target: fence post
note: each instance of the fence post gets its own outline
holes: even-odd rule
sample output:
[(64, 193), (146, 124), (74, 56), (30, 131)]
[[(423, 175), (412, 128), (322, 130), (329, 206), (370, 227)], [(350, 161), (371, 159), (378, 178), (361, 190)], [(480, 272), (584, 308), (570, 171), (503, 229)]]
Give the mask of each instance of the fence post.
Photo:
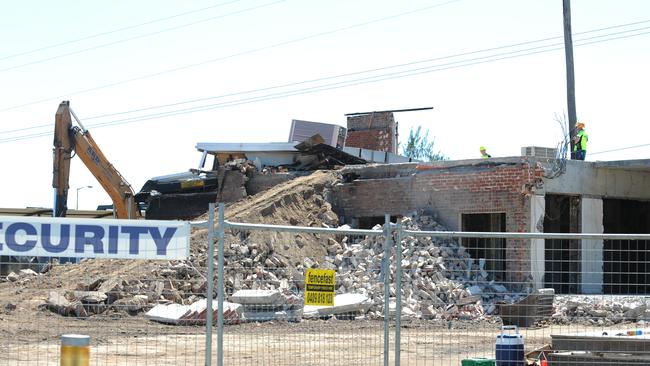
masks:
[(385, 216), (384, 237), (385, 241), (384, 246), (384, 254), (382, 260), (382, 265), (381, 272), (383, 273), (384, 287), (384, 366), (389, 366), (389, 344), (390, 340), (389, 329), (390, 303), (389, 299), (390, 293), (390, 242), (391, 240), (390, 215), (386, 214)]
[(218, 327), (217, 342), (217, 366), (223, 366), (223, 336), (224, 330), (223, 313), (224, 291), (224, 249), (225, 229), (226, 225), (225, 218), (225, 207), (224, 203), (219, 203), (219, 219), (218, 238), (219, 242), (218, 247), (218, 287), (217, 291), (218, 305), (218, 316), (217, 323)]
[(402, 255), (402, 225), (399, 221), (397, 224), (397, 231), (395, 255), (396, 267), (396, 303), (395, 322), (396, 326), (395, 337), (395, 365), (400, 366), (401, 344), (401, 296), (401, 278), (402, 271), (401, 267)]
[(208, 234), (207, 279), (207, 288), (206, 305), (207, 309), (206, 318), (206, 330), (205, 353), (205, 366), (211, 366), (212, 342), (213, 306), (212, 307), (213, 289), (214, 267), (213, 255), (214, 257), (214, 210), (215, 206), (214, 203), (209, 203), (209, 213), (207, 225), (208, 229)]

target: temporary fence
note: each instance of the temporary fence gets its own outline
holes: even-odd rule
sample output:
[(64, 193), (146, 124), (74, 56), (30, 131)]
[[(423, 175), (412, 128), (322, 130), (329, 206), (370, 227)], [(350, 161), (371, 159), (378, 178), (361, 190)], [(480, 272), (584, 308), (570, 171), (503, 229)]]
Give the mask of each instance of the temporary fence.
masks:
[[(208, 220), (193, 226), (207, 229), (205, 234), (195, 235), (188, 260), (152, 262), (120, 260), (85, 260), (84, 266), (32, 263), (36, 273), (51, 265), (46, 275), (14, 274), (11, 285), (0, 286), (0, 292), (19, 304), (4, 303), (0, 364), (57, 364), (59, 336), (68, 333), (90, 334), (92, 365), (146, 364), (165, 365), (458, 365), (476, 358), (495, 359), (504, 325), (516, 326), (520, 337), (505, 333), (509, 341), (520, 342), (530, 361), (548, 359), (558, 366), (570, 362), (593, 365), (650, 364), (650, 330), (645, 327), (650, 318), (648, 234), (570, 234), (427, 231), (431, 226), (407, 218), (392, 224), (387, 216), (383, 225), (370, 230), (254, 224), (225, 221), (223, 205), (216, 212), (212, 206)], [(305, 273), (310, 268), (335, 270), (335, 307), (305, 306)], [(173, 325), (156, 322), (141, 314), (156, 304), (172, 303), (188, 307), (203, 300), (203, 315), (178, 319)], [(75, 281), (77, 291), (93, 291), (68, 307), (64, 317), (45, 301), (20, 301), (38, 294), (45, 300), (66, 288), (65, 281)], [(21, 311), (14, 306), (34, 306), (31, 312)], [(5, 258), (0, 268), (7, 274), (9, 261)], [(14, 314), (35, 314), (28, 318)]]
[[(61, 335), (82, 334), (90, 337), (90, 365), (202, 365), (205, 357), (205, 324), (187, 322), (172, 326), (144, 319), (143, 312), (160, 303), (190, 304), (204, 298), (209, 277), (205, 263), (194, 259), (154, 261), (138, 259), (92, 259), (76, 257), (74, 251), (64, 256), (28, 256), (7, 255), (0, 257), (0, 339), (0, 365), (60, 365)], [(0, 243), (6, 250), (8, 245), (28, 247), (37, 240), (43, 240), (42, 227), (48, 227), (51, 247), (74, 246), (78, 236), (71, 227), (82, 225), (117, 225), (131, 223), (125, 220), (62, 219), (31, 223), (29, 218), (3, 217)], [(149, 248), (140, 245), (137, 250), (139, 257), (154, 257)], [(113, 251), (108, 246), (101, 248), (83, 243), (88, 248), (105, 255)], [(208, 239), (195, 238), (195, 246), (208, 248)], [(18, 222), (21, 229), (14, 235), (8, 221)], [(55, 229), (53, 223), (63, 223), (65, 229)], [(136, 252), (136, 239), (127, 251)], [(64, 231), (70, 231), (71, 237), (64, 237)], [(185, 245), (181, 251), (190, 252)], [(106, 235), (112, 229), (106, 227)], [(157, 225), (147, 222), (147, 226)]]

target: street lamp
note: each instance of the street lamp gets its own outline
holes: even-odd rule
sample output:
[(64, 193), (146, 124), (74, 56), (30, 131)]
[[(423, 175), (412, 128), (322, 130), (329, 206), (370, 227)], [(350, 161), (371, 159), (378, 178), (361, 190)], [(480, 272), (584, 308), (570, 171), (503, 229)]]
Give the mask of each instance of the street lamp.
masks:
[(76, 188), (76, 210), (80, 209), (79, 208), (79, 192), (81, 189), (88, 188), (93, 188), (92, 186), (88, 185), (89, 186), (84, 186)]

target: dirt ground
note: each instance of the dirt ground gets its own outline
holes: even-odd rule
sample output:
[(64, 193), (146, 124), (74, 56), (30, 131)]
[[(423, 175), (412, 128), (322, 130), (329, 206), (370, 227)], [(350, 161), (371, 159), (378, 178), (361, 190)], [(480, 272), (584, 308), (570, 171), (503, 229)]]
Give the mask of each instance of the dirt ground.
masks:
[[(205, 328), (201, 326), (172, 326), (153, 323), (139, 316), (127, 318), (105, 316), (81, 320), (40, 312), (20, 323), (0, 319), (0, 337), (4, 340), (0, 346), (0, 365), (59, 365), (59, 335), (68, 333), (87, 334), (91, 336), (91, 365), (204, 365), (205, 350)], [(377, 365), (383, 363), (384, 337), (383, 320), (340, 321), (336, 320), (305, 320), (299, 323), (270, 322), (225, 326), (223, 349), (225, 365)], [(401, 365), (459, 365), (462, 359), (470, 357), (493, 357), (498, 324), (486, 322), (464, 321), (443, 322), (419, 321), (405, 324), (401, 332)], [(555, 326), (522, 329), (527, 351), (551, 342), (550, 335), (555, 333), (606, 330), (602, 328), (584, 326)], [(389, 352), (391, 363), (395, 356), (395, 328), (391, 325)], [(213, 364), (216, 364), (217, 339), (215, 326), (212, 340)]]
[[(203, 365), (205, 352), (205, 327), (163, 325), (146, 320), (141, 312), (131, 315), (123, 311), (110, 310), (82, 319), (60, 316), (44, 308), (50, 290), (66, 292), (96, 277), (116, 277), (128, 282), (161, 280), (164, 263), (151, 261), (87, 260), (79, 264), (55, 265), (48, 272), (25, 282), (16, 283), (8, 282), (0, 283), (0, 365), (58, 365), (61, 334), (86, 334), (91, 336), (91, 365)], [(225, 365), (377, 365), (383, 363), (384, 345), (384, 328), (382, 320), (337, 321), (306, 320), (299, 323), (268, 322), (226, 326), (223, 345)], [(337, 225), (338, 219), (324, 199), (328, 186), (336, 182), (336, 174), (331, 172), (316, 172), (306, 177), (298, 178), (228, 206), (226, 212), (227, 219), (240, 222), (309, 226)], [(403, 365), (458, 365), (463, 358), (480, 356), (493, 357), (498, 324), (489, 322), (457, 321), (450, 322), (419, 321), (403, 323), (401, 334), (401, 359)], [(269, 241), (275, 244), (275, 252), (291, 265), (301, 262), (305, 257), (318, 258), (326, 255), (325, 238), (307, 234), (299, 238), (292, 234), (263, 235), (257, 238), (251, 234), (247, 239), (257, 242)], [(527, 350), (549, 343), (551, 333), (597, 330), (601, 328), (574, 325), (523, 330)], [(207, 231), (196, 229), (192, 235), (192, 264), (202, 272), (205, 268), (205, 246), (207, 242)], [(395, 356), (395, 328), (390, 328), (389, 354), (391, 359)], [(212, 340), (213, 356), (216, 352), (216, 327)], [(302, 246), (289, 245), (300, 241)]]
[[(93, 282), (94, 279), (115, 277), (127, 282), (148, 282), (165, 279), (160, 270), (167, 268), (169, 263), (164, 261), (118, 260), (83, 260), (78, 264), (55, 265), (46, 273), (22, 283), (0, 282), (0, 315), (20, 323), (32, 317), (34, 311), (45, 304), (50, 291), (64, 292), (83, 288), (80, 284)], [(331, 207), (323, 198), (323, 192), (338, 180), (335, 171), (316, 171), (310, 175), (297, 178), (271, 188), (258, 194), (226, 206), (226, 219), (238, 222), (321, 227), (325, 224), (338, 225), (338, 217), (331, 211)], [(326, 248), (327, 238), (321, 235), (280, 233), (263, 233), (258, 232), (247, 235), (247, 241), (274, 245), (274, 252), (291, 266), (301, 263), (307, 257), (318, 260), (328, 254)], [(187, 263), (196, 269), (188, 283), (205, 276), (207, 265), (207, 229), (193, 229), (191, 239), (191, 255)], [(227, 233), (226, 241), (239, 241), (241, 235), (237, 233)], [(12, 307), (12, 311), (3, 311), (6, 306)], [(207, 215), (196, 219), (207, 219)], [(294, 244), (298, 241), (302, 242), (300, 246)]]

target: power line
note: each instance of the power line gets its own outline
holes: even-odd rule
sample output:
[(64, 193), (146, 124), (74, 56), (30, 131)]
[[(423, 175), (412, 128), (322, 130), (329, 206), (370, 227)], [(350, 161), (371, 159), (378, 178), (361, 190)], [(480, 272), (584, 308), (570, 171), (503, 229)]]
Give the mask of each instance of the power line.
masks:
[[(210, 110), (282, 98), (311, 93), (358, 85), (423, 74), (432, 72), (464, 67), (502, 60), (559, 50), (563, 48), (561, 47), (539, 50), (540, 47), (534, 47), (527, 50), (520, 50), (477, 58), (436, 65), (379, 75), (372, 76), (354, 80), (348, 80), (306, 88), (252, 97), (183, 109), (127, 118), (123, 119), (92, 124), (91, 127), (97, 128), (132, 123)], [(1, 139), (0, 143), (4, 143), (46, 136), (50, 135), (51, 131), (16, 137)], [(650, 34), (650, 31), (641, 33), (576, 44), (576, 47), (642, 35)], [(521, 53), (530, 50), (536, 50), (531, 52)], [(605, 37), (610, 36), (606, 34), (599, 37)]]
[(279, 0), (274, 2), (260, 5), (216, 16), (207, 18), (173, 27), (168, 28), (157, 31), (136, 36), (106, 43), (66, 53), (41, 59), (34, 61), (0, 69), (0, 73), (21, 68), (32, 65), (39, 64), (46, 62), (94, 50), (138, 39), (149, 37), (163, 33), (180, 29), (206, 22), (227, 17), (228, 16), (235, 15), (269, 6), (278, 4), (286, 0)]
[(463, 0), (451, 0), (446, 2), (432, 5), (404, 12), (383, 17), (344, 27), (318, 33), (253, 49), (212, 59), (206, 60), (196, 63), (165, 70), (120, 81), (86, 89), (71, 92), (61, 95), (46, 98), (2, 109), (0, 109), (0, 112), (16, 109), (52, 100), (69, 97), (70, 96), (133, 82), (183, 70), (233, 58), (283, 46), (319, 37), (369, 25), (403, 16), (425, 11), (437, 7), (461, 1)]
[[(450, 59), (510, 48), (562, 38), (558, 36), (523, 42), (445, 56), (410, 62), (331, 76), (250, 90), (190, 100), (143, 108), (88, 117), (83, 120), (89, 120), (164, 108), (210, 100), (255, 93), (329, 80), (393, 69), (436, 61)], [(561, 46), (562, 42), (538, 46), (475, 58), (456, 61), (444, 64), (432, 65), (388, 74), (378, 75), (356, 80), (361, 81), (381, 77), (399, 75), (405, 73), (428, 70), (432, 68), (437, 68), (487, 59), (552, 47)], [(583, 42), (587, 40), (592, 40), (648, 29), (649, 27), (638, 28), (578, 39), (577, 42)], [(591, 33), (619, 28), (626, 26), (650, 22), (648, 21), (630, 23), (591, 30), (578, 33), (583, 35)], [(2, 131), (0, 133), (11, 133), (51, 126), (51, 124), (41, 125)], [(343, 83), (348, 83), (352, 81), (349, 80), (327, 85), (337, 85)], [(164, 111), (153, 115), (165, 114)], [(554, 48), (549, 51), (558, 49)], [(526, 53), (529, 55), (534, 53)]]
[(137, 24), (95, 34), (63, 42), (41, 47), (27, 51), (0, 57), (0, 61), (25, 55), (34, 53), (45, 50), (59, 47), (70, 44), (77, 43), (82, 41), (99, 37), (148, 25), (195, 13), (230, 4), (241, 1), (240, 0), (227, 1), (229, 2), (219, 3), (209, 6), (161, 18), (156, 19), (142, 23)]
[(613, 152), (623, 151), (624, 150), (633, 149), (637, 148), (646, 147), (650, 146), (650, 143), (646, 144), (645, 144), (630, 146), (624, 147), (608, 150), (597, 152), (589, 153), (589, 155), (595, 155)]

